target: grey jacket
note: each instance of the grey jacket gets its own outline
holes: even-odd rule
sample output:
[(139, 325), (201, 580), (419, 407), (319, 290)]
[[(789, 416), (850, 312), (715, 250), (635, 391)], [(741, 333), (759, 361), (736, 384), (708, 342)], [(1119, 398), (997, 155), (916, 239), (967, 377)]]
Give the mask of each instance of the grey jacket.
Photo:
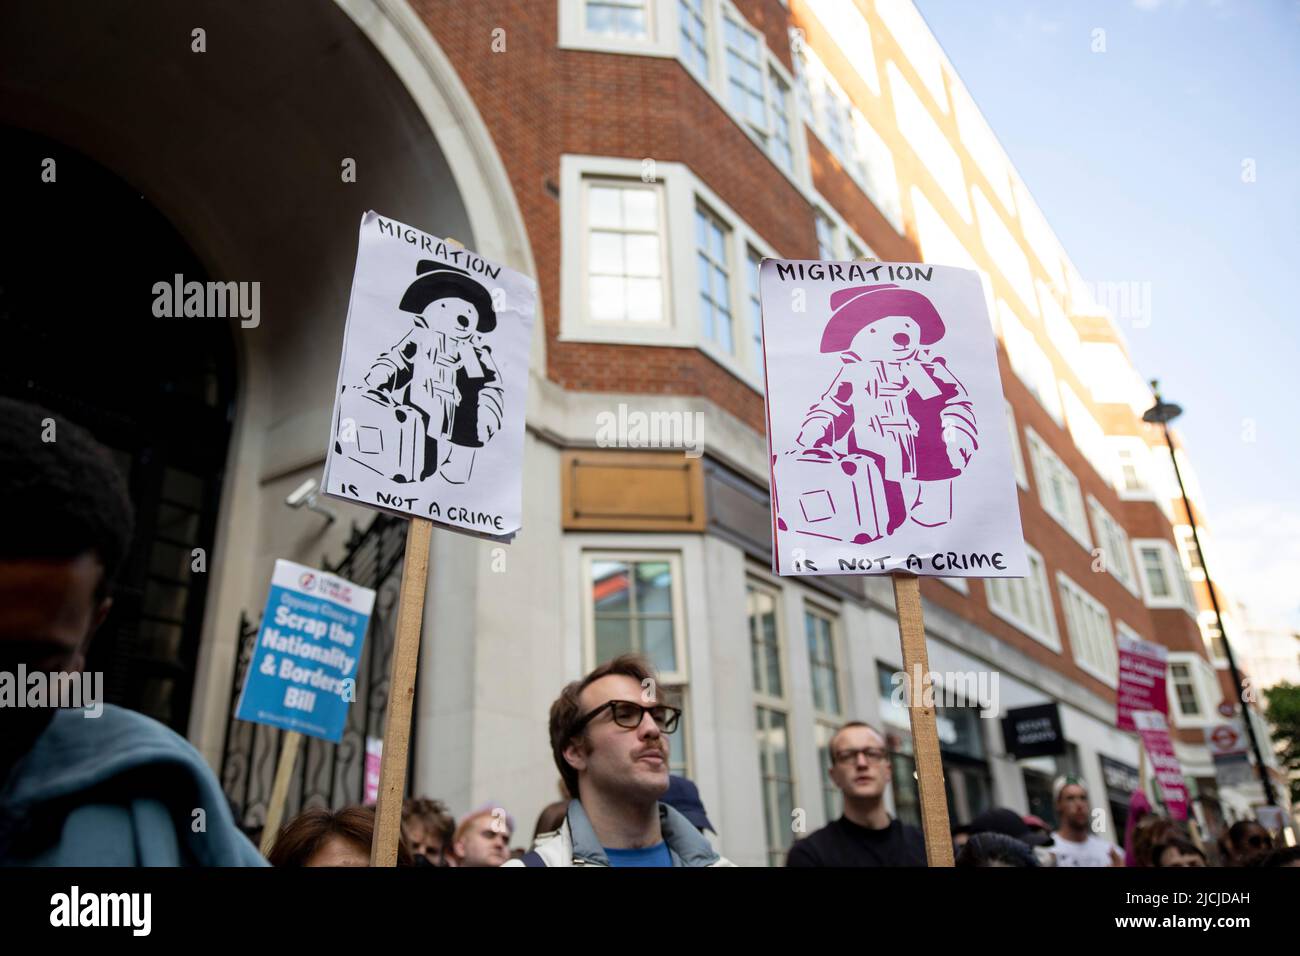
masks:
[[(538, 836), (534, 849), (548, 867), (587, 866), (609, 867), (609, 861), (580, 802), (575, 799), (570, 802), (566, 817), (559, 830)], [(715, 851), (704, 836), (680, 813), (666, 804), (659, 802), (660, 826), (674, 867), (688, 867), (735, 866)], [(525, 866), (521, 860), (510, 860), (503, 866)]]

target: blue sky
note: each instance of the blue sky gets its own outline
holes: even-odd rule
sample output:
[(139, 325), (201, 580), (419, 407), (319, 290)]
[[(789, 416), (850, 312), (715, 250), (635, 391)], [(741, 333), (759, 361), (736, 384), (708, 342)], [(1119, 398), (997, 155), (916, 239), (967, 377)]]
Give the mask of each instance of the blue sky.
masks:
[[(1142, 378), (1159, 377), (1163, 395), (1186, 410), (1178, 425), (1201, 486), (1212, 536), (1206, 552), (1211, 572), (1257, 615), (1300, 626), (1300, 400), (1300, 322), (1295, 301), (1300, 273), (1300, 2), (1289, 0), (1108, 0), (1084, 4), (1025, 0), (916, 0), (922, 13), (1085, 280), (1150, 282), (1150, 325), (1120, 324)], [(1253, 166), (1254, 182), (1242, 181)]]

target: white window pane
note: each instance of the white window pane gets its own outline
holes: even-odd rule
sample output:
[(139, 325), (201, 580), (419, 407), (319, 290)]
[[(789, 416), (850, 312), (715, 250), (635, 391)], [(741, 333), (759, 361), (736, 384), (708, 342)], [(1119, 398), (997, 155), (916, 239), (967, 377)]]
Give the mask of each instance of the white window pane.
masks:
[(589, 4), (586, 16), (586, 24), (587, 30), (593, 33), (609, 34), (614, 31), (614, 11), (603, 5)]
[[(621, 212), (621, 194), (629, 191), (611, 187), (593, 186), (589, 188), (588, 201), (588, 224), (592, 227), (604, 227), (621, 228), (623, 224)], [(649, 195), (653, 200), (653, 194), (646, 191), (639, 191)]]
[(626, 261), (626, 275), (657, 277), (661, 272), (659, 235), (632, 234), (625, 237)]
[(618, 278), (592, 276), (590, 280), (590, 297), (589, 301), (591, 318), (595, 320), (621, 320), (625, 317), (624, 310), (624, 297), (625, 280)]
[(623, 207), (625, 219), (624, 225), (629, 229), (658, 231), (658, 196), (654, 191), (647, 189), (624, 189), (623, 194)]
[(597, 614), (626, 614), (630, 612), (630, 572), (627, 563), (620, 561), (593, 561), (591, 567), (593, 608)]
[(636, 569), (636, 592), (637, 612), (641, 614), (672, 614), (672, 584), (671, 565), (665, 561), (637, 562)]
[(632, 36), (643, 36), (645, 32), (645, 11), (629, 9), (620, 11), (618, 18), (618, 32)]
[(597, 665), (620, 655), (634, 651), (630, 618), (604, 618), (597, 616), (595, 623), (595, 633), (596, 641), (595, 652)]
[(677, 668), (671, 619), (650, 618), (641, 620), (641, 651), (660, 673), (675, 672)]
[(661, 283), (659, 279), (628, 279), (626, 283), (628, 298), (628, 319), (637, 322), (650, 322), (659, 321), (662, 317), (662, 298)]
[(617, 233), (594, 231), (590, 234), (589, 247), (589, 272), (594, 275), (614, 276), (623, 275), (625, 271), (623, 236)]

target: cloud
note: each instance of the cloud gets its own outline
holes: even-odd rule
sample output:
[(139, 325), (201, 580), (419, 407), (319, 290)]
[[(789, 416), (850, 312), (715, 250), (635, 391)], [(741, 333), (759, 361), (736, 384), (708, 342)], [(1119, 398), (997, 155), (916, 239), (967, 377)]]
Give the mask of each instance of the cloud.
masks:
[(1207, 544), (1209, 569), (1223, 590), (1246, 605), (1260, 623), (1294, 623), (1300, 608), (1300, 515), (1293, 502), (1259, 501), (1235, 507), (1215, 515)]

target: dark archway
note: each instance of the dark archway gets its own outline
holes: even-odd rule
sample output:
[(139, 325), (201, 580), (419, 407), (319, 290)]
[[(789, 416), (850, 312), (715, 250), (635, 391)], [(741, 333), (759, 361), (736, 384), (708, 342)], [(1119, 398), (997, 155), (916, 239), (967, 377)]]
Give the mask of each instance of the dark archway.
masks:
[(183, 734), (187, 729), (208, 577), (197, 569), (195, 549), (211, 554), (235, 397), (235, 358), (228, 318), (154, 318), (152, 285), (181, 273), (187, 280), (206, 281), (205, 270), (186, 242), (146, 198), (110, 171), (77, 152), (31, 132), (0, 126), (0, 194), (9, 221), (11, 241), (0, 259), (0, 393), (41, 404), (85, 426), (113, 452), (128, 480), (137, 513), (136, 536), (117, 591), (114, 609), (92, 646), (87, 667), (104, 673), (106, 700), (147, 713)]

